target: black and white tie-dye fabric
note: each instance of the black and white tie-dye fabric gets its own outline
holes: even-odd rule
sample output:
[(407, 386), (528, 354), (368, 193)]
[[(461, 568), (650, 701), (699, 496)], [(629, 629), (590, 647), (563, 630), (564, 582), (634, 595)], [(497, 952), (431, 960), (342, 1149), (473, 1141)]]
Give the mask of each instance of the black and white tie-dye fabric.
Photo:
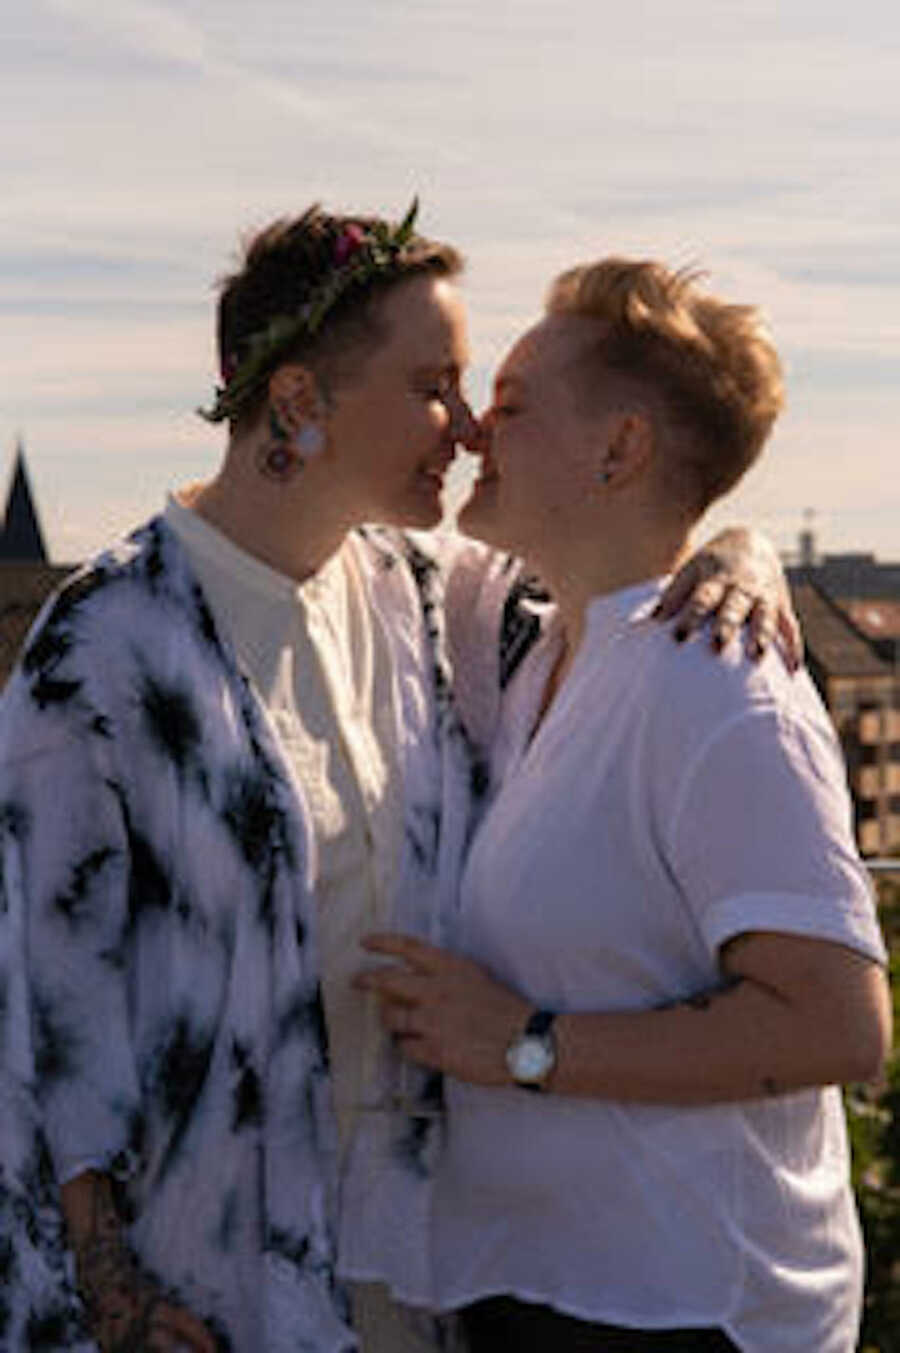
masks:
[[(241, 1353), (335, 1353), (355, 1346), (336, 1273), (339, 1185), (315, 938), (314, 851), (308, 819), (267, 716), (215, 626), (180, 545), (164, 522), (158, 519), (80, 572), (44, 610), (0, 705), (0, 1086), (0, 1349), (92, 1350), (70, 1275), (57, 1204), (58, 1181), (91, 1166), (118, 1178), (132, 1245), (144, 1269), (218, 1333), (221, 1348)], [(406, 848), (399, 872), (396, 925), (438, 939), (449, 939), (461, 855), (478, 797), (477, 759), (453, 714), (441, 645), (440, 579), (425, 555), (395, 535), (372, 532), (357, 541), (369, 567), (372, 604), (388, 615), (396, 637), (398, 731), (406, 800)], [(365, 1265), (380, 1267), (387, 1242), (399, 1246), (385, 1267), (424, 1266), (422, 1230), (437, 1118), (396, 1117), (368, 1143), (365, 1174), (375, 1193), (347, 1187), (345, 1234), (370, 1224)], [(420, 1076), (414, 1092), (429, 1108), (440, 1093), (435, 1078)]]

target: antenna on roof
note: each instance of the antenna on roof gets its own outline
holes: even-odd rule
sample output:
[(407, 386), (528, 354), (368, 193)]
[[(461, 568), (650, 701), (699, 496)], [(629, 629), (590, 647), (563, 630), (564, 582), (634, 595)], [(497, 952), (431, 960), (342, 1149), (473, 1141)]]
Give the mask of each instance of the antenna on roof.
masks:
[(799, 561), (801, 566), (807, 568), (814, 568), (817, 562), (817, 555), (815, 537), (813, 526), (815, 515), (815, 509), (807, 508), (803, 514), (804, 525), (799, 537)]

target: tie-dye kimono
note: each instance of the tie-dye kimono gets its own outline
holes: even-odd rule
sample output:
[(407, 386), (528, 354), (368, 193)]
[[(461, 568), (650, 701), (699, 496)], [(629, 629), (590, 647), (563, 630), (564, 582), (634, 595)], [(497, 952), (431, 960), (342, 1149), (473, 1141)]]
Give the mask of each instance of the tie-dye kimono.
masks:
[[(221, 1348), (243, 1353), (334, 1353), (355, 1347), (336, 1273), (338, 1217), (336, 1147), (315, 941), (315, 845), (301, 787), (293, 779), (268, 716), (221, 636), (174, 532), (159, 517), (74, 576), (40, 616), (0, 705), (0, 1347), (92, 1352), (61, 1229), (57, 1183), (92, 1167), (118, 1180), (131, 1244), (143, 1268), (217, 1333)], [(373, 605), (389, 616), (396, 663), (396, 712), (405, 797), (405, 850), (400, 866), (394, 925), (447, 942), (463, 846), (484, 781), (481, 765), (453, 712), (442, 646), (441, 578), (429, 558), (397, 533), (365, 531), (354, 537)], [(394, 1116), (372, 1138), (354, 1184), (351, 1165), (342, 1222), (358, 1251), (350, 1268), (370, 1269), (386, 1246), (419, 1293), (427, 1286), (422, 1240), (436, 1117)], [(439, 1100), (439, 1077), (415, 1072), (414, 1093), (424, 1103)]]

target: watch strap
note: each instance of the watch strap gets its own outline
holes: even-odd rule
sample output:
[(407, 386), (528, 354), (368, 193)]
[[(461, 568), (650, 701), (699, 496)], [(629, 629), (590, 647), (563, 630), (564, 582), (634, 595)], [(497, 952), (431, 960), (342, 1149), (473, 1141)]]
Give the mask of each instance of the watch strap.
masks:
[(524, 1030), (526, 1036), (543, 1036), (549, 1031), (557, 1013), (540, 1008), (529, 1017)]
[[(523, 1033), (523, 1037), (538, 1037), (542, 1038), (549, 1034), (557, 1013), (544, 1009), (539, 1009), (533, 1012), (526, 1023)], [(520, 1087), (533, 1093), (543, 1093), (545, 1086), (543, 1081), (518, 1081), (517, 1083)]]

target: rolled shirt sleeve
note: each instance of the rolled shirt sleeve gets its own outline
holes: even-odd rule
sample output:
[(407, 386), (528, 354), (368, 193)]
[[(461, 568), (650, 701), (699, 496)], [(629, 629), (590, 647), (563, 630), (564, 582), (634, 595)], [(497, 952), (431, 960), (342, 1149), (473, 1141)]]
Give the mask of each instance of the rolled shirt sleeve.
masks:
[(887, 958), (876, 919), (870, 880), (854, 843), (850, 801), (840, 749), (830, 726), (795, 710), (788, 712), (763, 703), (737, 715), (702, 741), (682, 777), (671, 811), (667, 852), (675, 876), (711, 954), (739, 934), (756, 930), (813, 937), (840, 943), (882, 964)]

